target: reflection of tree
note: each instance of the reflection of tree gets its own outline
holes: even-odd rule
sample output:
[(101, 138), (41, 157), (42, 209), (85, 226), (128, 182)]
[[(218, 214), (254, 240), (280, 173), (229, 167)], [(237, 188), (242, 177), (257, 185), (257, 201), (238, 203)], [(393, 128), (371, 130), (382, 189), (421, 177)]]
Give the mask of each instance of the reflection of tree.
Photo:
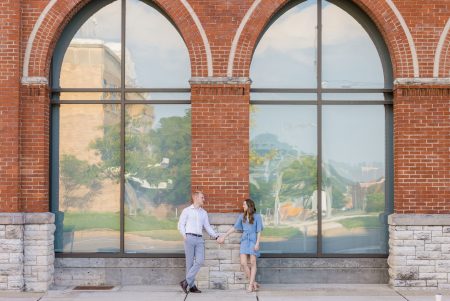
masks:
[[(190, 190), (191, 134), (191, 113), (189, 109), (183, 117), (175, 116), (160, 119), (160, 127), (153, 129), (153, 107), (149, 105), (142, 105), (137, 112), (127, 113), (126, 118), (125, 155), (126, 167), (125, 200), (135, 202), (141, 195), (157, 204), (164, 203), (178, 204), (184, 203)], [(73, 155), (62, 155), (61, 163), (61, 182), (64, 188), (65, 205), (84, 209), (89, 203), (93, 196), (98, 193), (103, 179), (111, 179), (119, 182), (120, 160), (120, 123), (114, 123), (103, 125), (103, 136), (96, 139), (89, 144), (89, 148), (95, 150), (101, 159), (100, 163), (93, 164), (78, 159)], [(76, 194), (84, 186), (89, 191), (83, 195)], [(134, 202), (133, 207), (138, 206)]]
[[(315, 155), (298, 154), (293, 147), (285, 143), (280, 142), (276, 136), (271, 134), (261, 134), (251, 141), (250, 163), (251, 191), (251, 197), (260, 201), (261, 209), (271, 213), (273, 207), (274, 220), (275, 224), (279, 224), (279, 215), (280, 205), (287, 202), (299, 207), (312, 209), (312, 197), (317, 189), (317, 159)], [(332, 166), (325, 165), (325, 176), (322, 183), (323, 188), (332, 187), (331, 192), (332, 208), (342, 208), (345, 203), (345, 194), (347, 185), (351, 185), (353, 182), (341, 176)]]
[[(63, 154), (60, 163), (60, 175), (63, 192), (63, 202), (65, 207), (81, 208), (85, 208), (89, 202), (98, 192), (101, 187), (101, 185), (98, 179), (100, 168), (96, 165), (91, 165), (86, 161), (79, 160), (75, 156), (71, 155)], [(84, 188), (86, 188), (87, 192), (83, 194), (78, 193)]]

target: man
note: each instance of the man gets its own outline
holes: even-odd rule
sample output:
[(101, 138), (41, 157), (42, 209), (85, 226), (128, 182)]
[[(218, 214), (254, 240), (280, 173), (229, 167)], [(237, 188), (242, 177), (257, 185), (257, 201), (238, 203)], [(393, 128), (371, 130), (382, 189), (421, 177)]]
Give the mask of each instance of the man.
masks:
[(195, 191), (192, 195), (191, 199), (193, 204), (182, 211), (178, 224), (178, 228), (184, 239), (184, 243), (186, 259), (186, 278), (179, 283), (186, 295), (188, 292), (197, 293), (202, 293), (195, 285), (195, 278), (201, 267), (204, 261), (204, 241), (202, 237), (203, 227), (209, 234), (209, 235), (217, 240), (219, 237), (210, 225), (207, 213), (202, 207), (204, 203), (204, 194), (200, 191)]

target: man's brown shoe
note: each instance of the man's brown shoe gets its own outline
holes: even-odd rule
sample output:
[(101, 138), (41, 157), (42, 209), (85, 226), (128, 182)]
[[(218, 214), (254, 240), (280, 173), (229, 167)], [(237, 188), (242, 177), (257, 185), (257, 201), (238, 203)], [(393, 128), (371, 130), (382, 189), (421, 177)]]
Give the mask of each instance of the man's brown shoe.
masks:
[(188, 294), (188, 284), (186, 280), (184, 278), (184, 280), (180, 282), (180, 285), (182, 289), (184, 292), (184, 293)]
[(189, 291), (192, 293), (201, 293), (201, 291), (194, 285), (195, 286), (191, 287)]

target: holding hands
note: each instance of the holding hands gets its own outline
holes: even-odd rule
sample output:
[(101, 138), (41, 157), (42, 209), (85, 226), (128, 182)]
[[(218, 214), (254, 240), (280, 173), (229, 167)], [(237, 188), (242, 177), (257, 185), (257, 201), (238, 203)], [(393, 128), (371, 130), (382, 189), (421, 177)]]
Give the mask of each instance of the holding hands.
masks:
[(217, 241), (219, 244), (223, 244), (225, 240), (225, 236), (223, 235), (221, 237), (220, 235), (218, 239), (217, 240)]

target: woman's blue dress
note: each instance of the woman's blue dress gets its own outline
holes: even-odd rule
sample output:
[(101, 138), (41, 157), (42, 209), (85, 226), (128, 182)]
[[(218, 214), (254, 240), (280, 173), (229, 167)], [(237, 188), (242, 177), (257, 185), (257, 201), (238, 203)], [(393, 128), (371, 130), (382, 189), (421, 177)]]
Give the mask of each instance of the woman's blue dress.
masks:
[(235, 229), (243, 232), (240, 243), (240, 254), (245, 254), (254, 255), (258, 257), (260, 256), (260, 252), (254, 250), (255, 245), (257, 240), (257, 233), (262, 231), (263, 229), (262, 219), (260, 214), (254, 214), (254, 221), (252, 225), (247, 221), (243, 222), (243, 214), (240, 214), (234, 226)]

